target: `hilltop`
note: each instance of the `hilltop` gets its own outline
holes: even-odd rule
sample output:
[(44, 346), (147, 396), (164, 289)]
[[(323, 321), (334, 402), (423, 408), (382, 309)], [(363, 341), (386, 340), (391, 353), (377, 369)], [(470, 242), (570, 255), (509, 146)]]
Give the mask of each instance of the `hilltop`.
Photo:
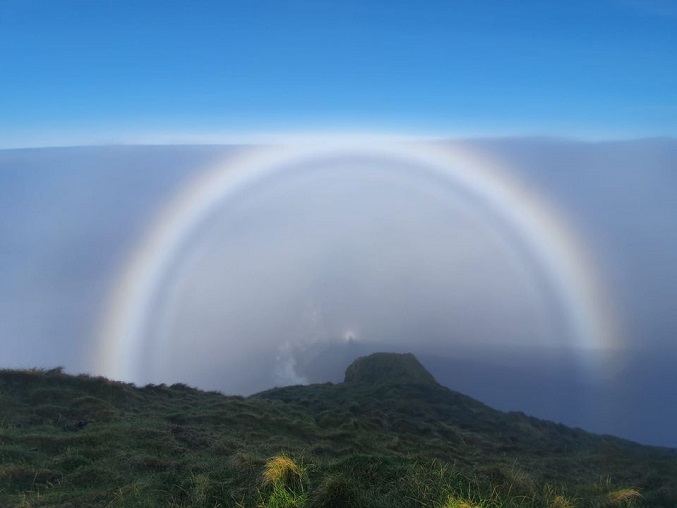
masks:
[(609, 436), (600, 436), (516, 413), (503, 413), (439, 384), (413, 355), (378, 354), (356, 360), (346, 371), (345, 383), (276, 388), (246, 398), (201, 391), (182, 384), (138, 387), (101, 378), (65, 375), (61, 370), (0, 371), (0, 506), (107, 506), (384, 507), (584, 507), (629, 506), (674, 507), (677, 503), (677, 457), (675, 450), (647, 447)]
[(374, 354), (356, 359), (347, 369), (345, 373), (344, 383), (365, 383), (375, 385), (379, 383), (416, 384), (438, 385), (437, 381), (420, 363), (412, 353), (401, 354), (391, 353), (374, 353)]

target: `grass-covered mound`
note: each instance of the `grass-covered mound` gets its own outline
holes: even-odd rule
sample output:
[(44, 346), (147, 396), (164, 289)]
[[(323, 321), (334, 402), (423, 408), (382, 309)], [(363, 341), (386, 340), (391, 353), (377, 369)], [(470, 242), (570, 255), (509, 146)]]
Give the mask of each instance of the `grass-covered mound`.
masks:
[(363, 383), (374, 385), (381, 383), (404, 384), (420, 384), (437, 385), (436, 380), (420, 363), (414, 355), (410, 353), (403, 354), (389, 353), (375, 353), (369, 356), (358, 358), (348, 367), (345, 374), (344, 383)]
[(379, 355), (356, 361), (346, 383), (279, 388), (245, 398), (200, 391), (181, 384), (140, 387), (87, 376), (69, 376), (58, 370), (0, 371), (0, 506), (82, 506), (399, 507), (532, 507), (677, 506), (677, 455), (671, 450), (646, 447), (607, 436), (598, 436), (515, 413), (502, 413), (437, 384), (412, 355)]

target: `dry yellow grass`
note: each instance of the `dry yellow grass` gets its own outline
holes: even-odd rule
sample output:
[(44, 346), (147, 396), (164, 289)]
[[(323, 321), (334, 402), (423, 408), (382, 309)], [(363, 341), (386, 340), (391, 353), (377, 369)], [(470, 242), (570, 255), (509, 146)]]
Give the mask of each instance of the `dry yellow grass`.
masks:
[(574, 505), (568, 500), (564, 497), (560, 495), (558, 495), (549, 503), (548, 508), (574, 508)]
[(277, 486), (288, 485), (294, 482), (302, 483), (303, 470), (290, 458), (284, 455), (280, 455), (272, 458), (266, 463), (263, 473), (263, 484)]
[(642, 497), (640, 493), (636, 490), (631, 488), (624, 488), (611, 493), (608, 496), (608, 506), (629, 506), (636, 500)]
[(480, 508), (479, 506), (452, 496), (450, 496), (447, 501), (443, 508)]

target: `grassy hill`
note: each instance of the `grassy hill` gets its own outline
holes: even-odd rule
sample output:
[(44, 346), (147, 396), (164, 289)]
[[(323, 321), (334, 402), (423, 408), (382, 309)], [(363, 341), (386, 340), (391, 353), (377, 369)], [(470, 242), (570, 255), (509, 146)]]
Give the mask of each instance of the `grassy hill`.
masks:
[(200, 391), (181, 384), (138, 387), (94, 377), (65, 375), (61, 370), (0, 371), (0, 506), (347, 507), (546, 507), (677, 506), (677, 451), (645, 446), (608, 436), (599, 436), (516, 413), (503, 413), (438, 384), (412, 355), (377, 354), (356, 360), (347, 370), (345, 383), (276, 388), (245, 398)]

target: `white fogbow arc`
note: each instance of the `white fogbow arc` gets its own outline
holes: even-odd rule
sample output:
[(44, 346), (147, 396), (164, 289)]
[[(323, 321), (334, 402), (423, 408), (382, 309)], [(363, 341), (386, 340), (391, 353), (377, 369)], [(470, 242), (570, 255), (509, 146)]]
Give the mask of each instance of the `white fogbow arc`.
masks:
[(613, 314), (584, 248), (567, 223), (533, 191), (505, 171), (457, 144), (443, 146), (420, 142), (367, 141), (294, 143), (248, 149), (203, 172), (165, 207), (124, 266), (111, 294), (102, 325), (95, 360), (98, 372), (113, 379), (133, 380), (138, 370), (144, 352), (146, 323), (161, 283), (191, 232), (226, 200), (252, 189), (256, 183), (296, 165), (330, 160), (363, 158), (396, 162), (442, 176), (466, 192), (478, 197), (521, 235), (531, 254), (547, 273), (562, 303), (571, 332), (571, 347), (584, 351), (605, 351), (617, 347)]

